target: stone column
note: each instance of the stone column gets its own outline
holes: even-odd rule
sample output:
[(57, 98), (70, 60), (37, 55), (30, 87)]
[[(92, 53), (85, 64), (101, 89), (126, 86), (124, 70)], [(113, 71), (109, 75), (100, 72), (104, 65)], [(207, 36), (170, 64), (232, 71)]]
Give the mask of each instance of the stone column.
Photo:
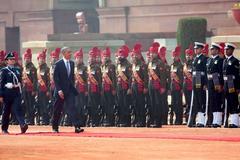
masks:
[(6, 48), (6, 42), (5, 39), (6, 41), (5, 32), (6, 22), (4, 21), (0, 21), (0, 50), (5, 50)]

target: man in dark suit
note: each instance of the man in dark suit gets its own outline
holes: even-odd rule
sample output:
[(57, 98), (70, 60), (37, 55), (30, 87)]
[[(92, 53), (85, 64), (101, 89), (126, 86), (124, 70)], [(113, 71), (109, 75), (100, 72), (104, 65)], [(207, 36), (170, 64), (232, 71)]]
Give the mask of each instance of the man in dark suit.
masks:
[(74, 62), (70, 60), (71, 56), (71, 50), (67, 47), (63, 47), (61, 50), (63, 57), (61, 60), (57, 61), (55, 67), (53, 77), (55, 85), (55, 92), (54, 90), (55, 102), (53, 108), (52, 122), (52, 126), (53, 132), (57, 133), (59, 132), (58, 128), (59, 124), (59, 122), (63, 108), (64, 102), (66, 106), (66, 110), (67, 114), (70, 116), (73, 126), (74, 124), (75, 129), (75, 133), (79, 133), (84, 131), (84, 130), (80, 128), (80, 121), (77, 117), (77, 112), (75, 105), (75, 97), (78, 93), (75, 87), (74, 70)]

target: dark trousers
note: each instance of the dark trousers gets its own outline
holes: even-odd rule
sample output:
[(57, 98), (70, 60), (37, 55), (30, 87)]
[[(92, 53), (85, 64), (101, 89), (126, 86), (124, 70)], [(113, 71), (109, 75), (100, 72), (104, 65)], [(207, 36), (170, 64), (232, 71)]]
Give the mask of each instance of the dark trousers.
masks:
[(161, 99), (162, 103), (162, 124), (167, 125), (168, 123), (168, 114), (169, 110), (168, 101), (168, 94), (166, 90), (162, 95), (161, 93), (161, 97), (162, 101)]
[(189, 122), (189, 126), (191, 126), (195, 124), (196, 116), (198, 112), (200, 112), (205, 113), (206, 105), (206, 91), (201, 88), (197, 88), (199, 89), (194, 88), (193, 91), (194, 96), (193, 97), (193, 104), (191, 113)]
[(204, 88), (199, 88), (201, 89), (194, 89), (194, 106), (193, 110), (195, 113), (200, 112), (204, 113), (205, 112), (206, 102), (206, 91), (202, 89)]
[(23, 126), (25, 124), (23, 110), (21, 106), (21, 97), (19, 94), (19, 96), (8, 98), (10, 99), (6, 98), (5, 97), (3, 105), (2, 120), (2, 130), (8, 130), (9, 125), (9, 121), (11, 112), (14, 114), (20, 125), (21, 126)]
[(126, 125), (130, 125), (130, 109), (129, 107), (131, 103), (131, 99), (130, 95), (127, 95), (127, 89), (123, 89), (119, 88), (117, 91), (118, 106), (119, 108), (118, 107), (119, 117), (119, 123), (122, 124)]
[(172, 98), (172, 106), (173, 112), (174, 112), (176, 117), (175, 124), (182, 124), (183, 114), (182, 98), (182, 94), (181, 91), (178, 91), (174, 90), (171, 92)]
[(162, 105), (163, 105), (160, 97), (160, 93), (159, 90), (156, 90), (152, 88), (152, 89), (150, 88), (149, 92), (151, 104), (150, 111), (150, 116), (151, 122), (149, 122), (157, 126), (161, 126), (162, 120)]
[(145, 99), (145, 95), (143, 93), (139, 93), (136, 89), (133, 93), (133, 104), (135, 108), (135, 119), (136, 124), (140, 125), (145, 126), (146, 122), (146, 118), (145, 113), (146, 113), (145, 106), (146, 102)]
[(68, 94), (70, 95), (65, 96), (64, 99), (61, 99), (58, 95), (56, 98), (55, 102), (53, 106), (52, 123), (52, 128), (54, 129), (58, 129), (59, 123), (62, 114), (64, 103), (66, 106), (66, 111), (67, 113), (70, 117), (72, 124), (76, 127), (80, 127), (80, 120), (78, 119), (75, 104), (75, 96), (71, 93)]
[(190, 114), (189, 113), (190, 108), (191, 104), (191, 98), (192, 94), (191, 96), (192, 92), (191, 90), (184, 89), (184, 92), (186, 104), (186, 115)]
[(238, 106), (238, 96), (237, 92), (233, 92), (235, 93), (225, 93), (226, 98), (225, 96), (226, 100), (227, 98), (227, 109), (228, 113), (233, 114), (239, 113)]
[(101, 97), (100, 93), (89, 93), (88, 102), (88, 108), (90, 117), (90, 121), (91, 121), (93, 126), (98, 126), (100, 122), (99, 110), (100, 102), (100, 97)]
[(79, 93), (78, 97), (77, 95), (76, 98), (76, 103), (77, 113), (79, 117), (81, 124), (81, 126), (85, 126), (86, 125), (87, 115), (87, 107), (86, 109), (87, 103), (87, 98), (85, 94), (83, 93)]
[(48, 124), (49, 122), (49, 112), (48, 107), (49, 99), (46, 94), (46, 92), (39, 92), (38, 95), (38, 108), (40, 119), (40, 123), (44, 124)]
[(104, 92), (103, 97), (103, 113), (106, 117), (106, 123), (110, 124), (111, 125), (115, 124), (114, 123), (114, 110), (115, 98), (111, 91), (107, 91), (109, 92)]
[(25, 115), (27, 122), (27, 123), (34, 124), (34, 96), (33, 96), (31, 91), (24, 91), (23, 94), (24, 100), (25, 114), (27, 115)]
[(209, 107), (208, 113), (218, 112), (222, 112), (223, 110), (223, 99), (222, 101), (223, 92), (216, 91), (214, 87), (214, 84), (212, 80), (208, 80), (208, 91), (209, 97), (208, 95), (209, 103), (208, 109)]

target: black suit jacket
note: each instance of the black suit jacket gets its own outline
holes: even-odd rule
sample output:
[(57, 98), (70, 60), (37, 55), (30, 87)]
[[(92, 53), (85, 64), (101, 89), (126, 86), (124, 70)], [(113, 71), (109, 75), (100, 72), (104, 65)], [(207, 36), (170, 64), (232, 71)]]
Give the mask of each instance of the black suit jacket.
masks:
[(58, 91), (62, 90), (64, 94), (65, 97), (72, 93), (73, 95), (77, 95), (78, 93), (75, 87), (74, 69), (74, 62), (70, 60), (70, 65), (71, 71), (69, 76), (68, 76), (66, 67), (64, 62), (62, 58), (61, 60), (57, 61), (55, 67), (53, 77), (55, 85), (55, 92), (54, 94), (57, 98), (58, 94)]

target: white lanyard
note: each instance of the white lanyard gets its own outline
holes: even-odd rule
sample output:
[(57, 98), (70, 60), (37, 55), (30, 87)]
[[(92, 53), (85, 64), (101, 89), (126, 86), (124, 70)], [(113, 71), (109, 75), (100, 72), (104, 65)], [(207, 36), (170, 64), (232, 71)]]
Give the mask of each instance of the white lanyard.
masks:
[(13, 75), (13, 83), (14, 83), (16, 79), (16, 83), (13, 85), (17, 84), (19, 87), (19, 88), (21, 94), (22, 92), (21, 86), (18, 79), (16, 75), (13, 71), (8, 68), (10, 67), (7, 67), (8, 71), (10, 71)]

